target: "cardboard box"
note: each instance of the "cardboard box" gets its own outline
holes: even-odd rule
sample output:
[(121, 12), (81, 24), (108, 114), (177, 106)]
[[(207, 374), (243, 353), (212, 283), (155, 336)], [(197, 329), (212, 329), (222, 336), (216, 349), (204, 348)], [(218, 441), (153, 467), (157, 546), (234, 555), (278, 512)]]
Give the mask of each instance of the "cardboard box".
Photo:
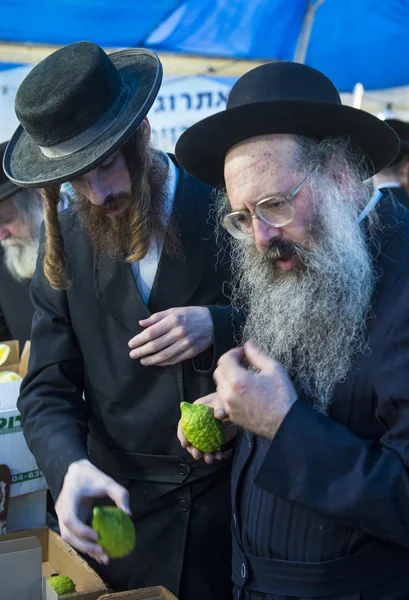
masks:
[(6, 526), (6, 532), (10, 533), (16, 531), (44, 527), (47, 519), (47, 490), (41, 490), (36, 492), (10, 498)]
[[(45, 527), (37, 529), (24, 531), (3, 535), (0, 539), (0, 548), (4, 541), (26, 540), (26, 539), (34, 536), (40, 541), (42, 552), (42, 567), (38, 571), (40, 582), (42, 577), (48, 578), (54, 574), (64, 575), (70, 577), (74, 582), (76, 586), (77, 592), (72, 594), (63, 595), (63, 600), (98, 600), (102, 595), (107, 593), (108, 589), (102, 580), (80, 556), (76, 551), (63, 541), (61, 537), (53, 531)], [(0, 594), (1, 600), (7, 600), (2, 596), (3, 585), (3, 581), (1, 578), (1, 590)], [(12, 600), (20, 600), (20, 596), (15, 594)], [(24, 569), (23, 563), (19, 568)], [(35, 600), (34, 597), (29, 600)]]
[(101, 596), (99, 600), (178, 600), (170, 591), (165, 588), (161, 586), (154, 586), (156, 587), (143, 588), (135, 590), (125, 592), (121, 592), (112, 594), (108, 594)]
[[(9, 512), (6, 527), (9, 532), (21, 529), (34, 528), (44, 526), (46, 522), (46, 494), (47, 484), (42, 473), (38, 468), (35, 460), (28, 448), (23, 435), (21, 416), (17, 409), (16, 405), (19, 394), (21, 382), (17, 381), (0, 382), (0, 452), (1, 462), (7, 465), (11, 472), (11, 478)], [(10, 353), (6, 362), (0, 367), (0, 371), (11, 370), (19, 373), (22, 377), (26, 374), (28, 365), (30, 346), (29, 342), (26, 342), (21, 358), (19, 354), (19, 343), (16, 339), (5, 343), (10, 347)]]
[(0, 367), (0, 371), (12, 371), (18, 373), (23, 379), (27, 372), (28, 368), (28, 364), (30, 352), (30, 341), (26, 341), (22, 352), (20, 357), (20, 345), (18, 340), (8, 340), (10, 341), (0, 342), (10, 347), (10, 352), (8, 357), (6, 361)]
[(0, 566), (1, 596), (1, 600), (42, 600), (42, 592), (43, 586), (41, 572), (42, 550), (40, 541), (35, 536), (23, 539), (11, 540), (0, 542)]

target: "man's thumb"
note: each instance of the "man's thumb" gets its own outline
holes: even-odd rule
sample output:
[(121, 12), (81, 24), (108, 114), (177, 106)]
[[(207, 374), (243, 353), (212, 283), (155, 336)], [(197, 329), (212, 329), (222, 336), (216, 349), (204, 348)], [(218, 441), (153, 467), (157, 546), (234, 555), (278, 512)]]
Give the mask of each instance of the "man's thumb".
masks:
[(261, 371), (268, 369), (271, 365), (271, 359), (265, 354), (250, 340), (245, 343), (244, 348), (245, 355), (250, 365)]

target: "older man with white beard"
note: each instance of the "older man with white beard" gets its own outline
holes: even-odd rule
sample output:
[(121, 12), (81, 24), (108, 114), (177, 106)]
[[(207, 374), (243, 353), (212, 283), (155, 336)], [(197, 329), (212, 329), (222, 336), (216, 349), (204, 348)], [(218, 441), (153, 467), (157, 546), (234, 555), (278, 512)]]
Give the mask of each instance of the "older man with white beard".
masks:
[[(234, 599), (248, 600), (311, 599), (354, 600), (402, 600), (409, 597), (409, 281), (407, 265), (409, 250), (409, 212), (386, 190), (373, 192), (365, 181), (392, 161), (400, 146), (390, 127), (369, 114), (342, 105), (334, 85), (321, 73), (303, 65), (282, 62), (265, 65), (248, 72), (233, 86), (226, 110), (192, 126), (181, 136), (175, 152), (185, 169), (212, 185), (225, 184), (219, 194), (219, 217), (235, 241), (233, 303), (248, 308), (248, 319), (244, 329), (244, 345), (223, 355), (214, 374), (217, 392), (197, 401), (212, 406), (216, 417), (240, 428), (232, 478)], [(219, 451), (205, 456), (190, 445), (179, 426), (178, 437), (194, 457), (210, 463), (223, 457)]]
[[(8, 179), (0, 166), (0, 342), (18, 338), (21, 347), (30, 338), (31, 324), (34, 311), (30, 298), (30, 285), (35, 269), (39, 247), (40, 228), (43, 217), (42, 205), (40, 195), (36, 189), (27, 189), (16, 186)], [(0, 144), (0, 165), (3, 157), (7, 142)]]

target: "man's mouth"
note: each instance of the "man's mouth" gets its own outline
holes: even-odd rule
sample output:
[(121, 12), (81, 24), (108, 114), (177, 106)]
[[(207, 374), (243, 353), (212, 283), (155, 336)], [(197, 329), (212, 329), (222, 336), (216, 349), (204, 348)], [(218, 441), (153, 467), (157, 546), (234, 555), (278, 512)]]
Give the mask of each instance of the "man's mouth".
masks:
[(122, 205), (115, 207), (105, 211), (106, 216), (111, 217), (111, 218), (119, 215), (125, 211), (127, 207), (125, 207), (127, 206), (122, 204)]
[(112, 218), (118, 216), (124, 212), (125, 212), (128, 207), (129, 203), (128, 199), (124, 198), (118, 198), (108, 202), (106, 206), (103, 207), (104, 213), (106, 216)]
[(298, 254), (295, 252), (288, 252), (282, 254), (276, 258), (276, 263), (279, 268), (284, 271), (287, 271), (291, 270), (298, 264), (299, 260)]
[(298, 264), (299, 260), (299, 256), (294, 248), (286, 246), (280, 247), (279, 246), (270, 248), (269, 251), (270, 258), (281, 270), (288, 271), (294, 268)]

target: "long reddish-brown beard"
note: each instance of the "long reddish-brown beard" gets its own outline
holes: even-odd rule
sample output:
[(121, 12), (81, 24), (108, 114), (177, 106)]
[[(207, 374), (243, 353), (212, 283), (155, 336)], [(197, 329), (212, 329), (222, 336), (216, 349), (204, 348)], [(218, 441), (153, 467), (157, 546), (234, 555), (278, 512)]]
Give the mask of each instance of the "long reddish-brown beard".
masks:
[[(103, 251), (116, 260), (128, 258), (131, 248), (141, 248), (141, 254), (146, 254), (150, 241), (154, 236), (164, 238), (166, 233), (165, 249), (180, 251), (179, 238), (176, 225), (172, 218), (167, 227), (164, 213), (165, 193), (164, 186), (167, 176), (168, 166), (162, 155), (149, 146), (148, 137), (139, 131), (133, 140), (123, 150), (132, 182), (132, 193), (124, 192), (108, 198), (103, 206), (95, 206), (85, 197), (80, 194), (75, 194), (73, 206), (90, 238), (96, 257)], [(114, 218), (106, 215), (107, 211), (127, 204), (126, 210)]]

